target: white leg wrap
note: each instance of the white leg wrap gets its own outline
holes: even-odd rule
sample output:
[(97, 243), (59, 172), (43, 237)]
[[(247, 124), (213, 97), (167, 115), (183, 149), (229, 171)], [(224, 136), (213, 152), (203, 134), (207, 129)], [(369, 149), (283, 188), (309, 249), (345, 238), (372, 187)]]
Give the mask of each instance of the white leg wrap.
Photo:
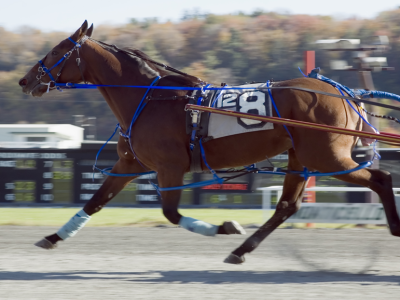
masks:
[(203, 221), (188, 217), (182, 217), (179, 223), (180, 226), (192, 232), (207, 236), (215, 236), (218, 230), (218, 226), (207, 223)]
[(73, 217), (61, 228), (59, 230), (57, 233), (58, 236), (64, 240), (75, 235), (81, 228), (83, 228), (86, 223), (90, 220), (91, 216), (90, 216), (82, 209)]

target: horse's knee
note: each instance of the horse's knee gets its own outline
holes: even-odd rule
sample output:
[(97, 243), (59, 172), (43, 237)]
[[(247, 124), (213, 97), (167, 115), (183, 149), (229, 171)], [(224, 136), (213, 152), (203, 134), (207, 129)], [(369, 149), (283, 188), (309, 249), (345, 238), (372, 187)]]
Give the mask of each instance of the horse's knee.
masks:
[(166, 218), (173, 224), (179, 224), (179, 222), (182, 216), (181, 216), (177, 210), (177, 208), (173, 207), (174, 208), (169, 207), (165, 207), (164, 209), (163, 207), (163, 213)]
[(276, 211), (279, 212), (285, 212), (289, 215), (291, 215), (295, 213), (300, 209), (301, 203), (301, 197), (299, 197), (299, 198), (293, 201), (283, 200), (279, 201), (278, 206), (277, 204)]
[(371, 173), (372, 173), (373, 177), (377, 179), (379, 183), (387, 185), (392, 185), (392, 178), (391, 174), (387, 171), (383, 170), (377, 170), (373, 169)]
[(371, 181), (372, 179), (373, 184), (370, 188), (378, 194), (380, 194), (388, 190), (392, 191), (392, 177), (390, 173), (386, 171), (373, 169), (369, 171), (371, 171), (372, 176)]
[(101, 204), (97, 202), (90, 202), (85, 205), (83, 209), (88, 215), (93, 215), (94, 213), (98, 213), (104, 206), (104, 204)]

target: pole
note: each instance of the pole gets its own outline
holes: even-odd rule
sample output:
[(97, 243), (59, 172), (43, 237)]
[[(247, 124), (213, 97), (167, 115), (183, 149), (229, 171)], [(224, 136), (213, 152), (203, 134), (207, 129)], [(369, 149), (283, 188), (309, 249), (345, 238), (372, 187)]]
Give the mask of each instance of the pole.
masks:
[[(315, 51), (305, 51), (304, 54), (304, 62), (305, 66), (306, 74), (309, 74), (315, 67)], [(315, 203), (316, 201), (316, 193), (314, 192), (306, 191), (305, 190), (304, 195), (302, 202), (311, 203)], [(315, 177), (311, 177), (308, 182), (306, 188), (311, 188), (316, 186), (316, 179)], [(311, 228), (315, 227), (315, 223), (308, 223), (307, 222), (306, 227)]]
[(304, 54), (304, 65), (306, 73), (307, 74), (309, 74), (315, 67), (315, 51), (305, 51)]
[[(364, 89), (371, 90), (375, 90), (371, 72), (369, 71), (359, 71), (359, 77), (362, 85)], [(368, 203), (379, 203), (379, 198), (377, 194), (372, 191), (367, 193), (365, 201)], [(379, 130), (378, 126), (378, 122), (377, 118), (371, 117), (369, 121), (373, 126)], [(369, 105), (368, 109), (371, 113), (378, 114), (376, 106), (370, 105)], [(369, 149), (366, 158), (369, 160), (371, 160), (374, 154), (373, 149)], [(375, 160), (373, 165), (370, 167), (377, 170), (379, 167), (379, 161)]]

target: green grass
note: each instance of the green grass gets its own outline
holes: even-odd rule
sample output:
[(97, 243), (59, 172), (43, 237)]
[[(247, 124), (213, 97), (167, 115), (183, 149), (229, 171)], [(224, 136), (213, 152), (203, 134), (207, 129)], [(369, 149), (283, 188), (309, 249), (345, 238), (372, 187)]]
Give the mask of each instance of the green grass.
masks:
[[(5, 225), (32, 226), (63, 226), (80, 208), (0, 208), (0, 226)], [(121, 208), (106, 208), (94, 215), (90, 221), (86, 226), (132, 226), (151, 227), (159, 225), (171, 225), (163, 215), (161, 209)], [(272, 211), (267, 213), (260, 210), (207, 209), (180, 209), (180, 214), (202, 220), (214, 224), (219, 225), (228, 220), (236, 220), (242, 225), (261, 225), (264, 218), (272, 215)], [(348, 224), (330, 224), (316, 223), (312, 228), (354, 228), (356, 225)], [(291, 224), (293, 223), (285, 223), (281, 225), (282, 228), (292, 226), (296, 228), (307, 228), (306, 223)], [(381, 226), (367, 225), (366, 228), (384, 228)]]
[[(0, 208), (0, 225), (40, 226), (61, 226), (71, 218), (80, 208)], [(106, 208), (94, 215), (87, 226), (154, 226), (164, 224), (170, 224), (167, 219), (163, 216), (161, 209), (120, 208)], [(217, 209), (180, 209), (182, 215), (188, 216), (214, 224), (220, 224), (224, 221), (229, 220), (235, 220), (244, 225), (253, 224), (262, 224), (262, 210), (239, 210)]]

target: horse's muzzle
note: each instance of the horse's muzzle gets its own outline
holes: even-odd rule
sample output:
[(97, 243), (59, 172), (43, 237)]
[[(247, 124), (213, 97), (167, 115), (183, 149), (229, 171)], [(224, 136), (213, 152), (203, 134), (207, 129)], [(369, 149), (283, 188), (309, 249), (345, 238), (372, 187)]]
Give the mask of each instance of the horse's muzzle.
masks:
[(20, 78), (19, 85), (23, 88), (28, 84), (28, 80), (26, 78), (22, 78), (21, 80)]
[(45, 91), (46, 93), (47, 87), (44, 87), (44, 90), (38, 81), (36, 80), (29, 80), (27, 75), (19, 80), (19, 84), (22, 88), (22, 92), (28, 95), (31, 95), (37, 97), (43, 96), (42, 95)]

